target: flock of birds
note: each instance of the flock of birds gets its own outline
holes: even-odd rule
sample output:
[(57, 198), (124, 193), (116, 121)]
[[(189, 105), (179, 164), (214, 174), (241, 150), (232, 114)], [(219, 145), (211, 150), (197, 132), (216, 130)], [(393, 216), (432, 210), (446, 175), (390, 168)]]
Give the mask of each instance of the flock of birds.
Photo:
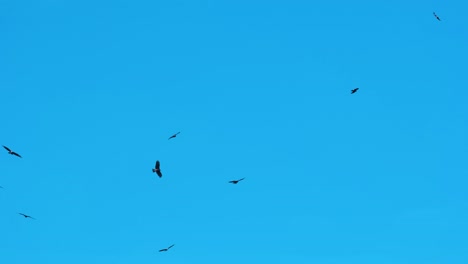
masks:
[[(163, 176), (160, 167), (160, 162), (158, 159), (155, 164), (155, 166), (152, 170), (152, 172), (156, 173), (159, 177), (160, 178)], [(3, 145), (3, 148), (8, 151), (8, 154), (22, 158), (22, 156), (18, 154), (19, 153), (13, 151), (9, 148), (8, 147)], [(37, 219), (29, 215), (22, 213), (17, 213), (23, 217), (35, 220)], [(242, 179), (228, 181), (228, 183), (236, 184), (245, 179), (246, 178), (240, 178)], [(172, 248), (175, 244), (172, 244), (172, 245), (166, 248), (160, 249), (159, 252), (165, 252)], [(176, 136), (181, 133), (179, 131), (168, 138), (168, 140), (178, 137)], [(352, 90), (352, 94), (356, 92), (358, 88)], [(1, 185), (0, 188), (4, 188)]]
[[(152, 170), (152, 172), (157, 174), (161, 179), (163, 177), (162, 172), (160, 167), (161, 165), (159, 160), (157, 160), (155, 164), (155, 166)], [(13, 151), (9, 148), (5, 146), (3, 146), (6, 151), (7, 149), (8, 153), (8, 154), (22, 158), (22, 156), (17, 153)], [(234, 185), (239, 183), (239, 182), (244, 180), (246, 178), (240, 178), (242, 179), (232, 180), (227, 183), (235, 184)], [(29, 215), (22, 213), (17, 213), (20, 215), (24, 217), (25, 218), (31, 218), (29, 219), (37, 220), (35, 218)], [(172, 248), (175, 244), (172, 245), (166, 248), (160, 249), (159, 252), (165, 252)], [(181, 133), (179, 131), (168, 138), (168, 140), (175, 138)], [(352, 94), (356, 93), (359, 89), (360, 88), (355, 88), (351, 90), (351, 94)], [(0, 188), (4, 188), (1, 185)]]
[[(160, 167), (160, 162), (158, 159), (155, 164), (155, 166), (152, 170), (152, 172), (156, 173), (159, 177), (160, 178), (163, 176)], [(8, 153), (8, 154), (22, 158), (22, 156), (17, 153), (13, 151), (9, 148), (5, 146), (3, 146), (6, 151), (7, 149)], [(227, 183), (235, 184), (237, 184), (241, 181), (245, 179), (246, 178), (240, 178), (242, 179), (232, 180)], [(31, 218), (29, 219), (37, 220), (35, 218), (29, 215), (22, 213), (17, 213), (20, 215), (24, 217), (25, 218)], [(172, 244), (172, 245), (166, 248), (160, 249), (159, 252), (166, 252), (174, 246), (176, 244)], [(181, 133), (179, 131), (168, 138), (168, 140), (175, 138)], [(355, 88), (351, 90), (351, 94), (352, 94), (356, 93), (359, 89), (360, 88)], [(438, 15), (434, 12), (433, 13), (434, 17), (439, 21), (441, 21), (441, 20)], [(0, 188), (4, 188), (1, 185)]]

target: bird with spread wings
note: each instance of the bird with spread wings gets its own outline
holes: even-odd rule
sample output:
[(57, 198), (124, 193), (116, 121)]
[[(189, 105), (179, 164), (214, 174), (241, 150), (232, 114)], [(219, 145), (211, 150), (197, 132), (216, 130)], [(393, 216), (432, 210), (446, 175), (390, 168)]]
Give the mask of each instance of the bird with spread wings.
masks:
[(23, 158), (17, 153), (12, 151), (12, 150), (5, 146), (3, 146), (8, 152), (9, 154), (14, 155), (18, 157)]
[(180, 132), (178, 132), (176, 133), (167, 139), (169, 140), (173, 138), (176, 138), (177, 136)]
[(172, 245), (166, 248), (158, 250), (160, 251), (158, 252), (166, 252), (167, 251), (175, 245), (175, 244)]
[(360, 88), (356, 88), (351, 90), (351, 94), (352, 94), (356, 93), (359, 89)]
[(435, 12), (433, 12), (434, 17), (438, 20), (441, 21), (441, 20)]
[(241, 178), (243, 179), (229, 181), (229, 183), (236, 184), (241, 181), (245, 179), (246, 178)]
[(160, 168), (160, 164), (159, 160), (157, 160), (155, 166), (156, 167), (152, 169), (152, 172), (155, 172), (161, 179), (162, 175)]
[(24, 216), (26, 218), (30, 218), (36, 220), (36, 219), (28, 215), (21, 213), (17, 213), (20, 215)]

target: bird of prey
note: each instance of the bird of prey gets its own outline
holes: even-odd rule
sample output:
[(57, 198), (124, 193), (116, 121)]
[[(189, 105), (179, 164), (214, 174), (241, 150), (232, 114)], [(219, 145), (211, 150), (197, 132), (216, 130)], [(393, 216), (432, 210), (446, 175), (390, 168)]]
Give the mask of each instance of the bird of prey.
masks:
[(175, 137), (181, 132), (178, 132), (176, 133), (167, 139), (169, 140), (173, 138), (177, 138)]
[(28, 215), (22, 213), (18, 213), (21, 215), (25, 217), (26, 218), (30, 218), (36, 220), (36, 219)]
[(157, 160), (155, 166), (156, 167), (152, 169), (152, 172), (155, 172), (161, 179), (162, 175), (160, 168), (160, 164), (159, 160)]
[(167, 251), (175, 245), (175, 244), (172, 245), (166, 248), (158, 250), (160, 251), (158, 252), (166, 252)]
[(4, 146), (3, 146), (8, 152), (9, 154), (17, 156), (21, 158), (21, 157), (18, 153), (11, 151), (8, 147)]
[(241, 178), (243, 179), (229, 181), (229, 183), (236, 184), (241, 181), (245, 179), (246, 178)]
[(433, 14), (437, 20), (441, 21), (441, 20), (434, 11)]
[(356, 88), (351, 90), (351, 94), (352, 94), (356, 93), (359, 88)]

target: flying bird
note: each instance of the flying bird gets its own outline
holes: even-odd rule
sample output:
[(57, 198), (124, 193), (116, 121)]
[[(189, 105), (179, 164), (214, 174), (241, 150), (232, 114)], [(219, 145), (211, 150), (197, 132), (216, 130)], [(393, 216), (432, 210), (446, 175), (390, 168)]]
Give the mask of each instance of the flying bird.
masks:
[(169, 140), (173, 138), (177, 138), (175, 137), (181, 132), (178, 132), (176, 133), (167, 139)]
[(433, 14), (437, 20), (441, 21), (441, 20), (435, 12), (433, 12)]
[(159, 160), (157, 160), (155, 166), (156, 167), (152, 169), (152, 172), (155, 172), (161, 179), (162, 175), (160, 168), (160, 164)]
[(28, 215), (22, 213), (18, 213), (21, 215), (25, 217), (26, 218), (30, 218), (36, 220), (36, 219)]
[(160, 251), (158, 252), (166, 252), (167, 251), (175, 245), (175, 244), (172, 245), (166, 248), (158, 250)]
[(4, 146), (3, 146), (8, 152), (9, 154), (17, 156), (21, 158), (21, 157), (18, 153), (11, 151), (8, 147)]
[(351, 90), (351, 94), (353, 94), (357, 92), (359, 88), (356, 88)]
[(229, 181), (229, 183), (236, 184), (241, 181), (245, 179), (246, 178), (241, 178), (243, 179)]

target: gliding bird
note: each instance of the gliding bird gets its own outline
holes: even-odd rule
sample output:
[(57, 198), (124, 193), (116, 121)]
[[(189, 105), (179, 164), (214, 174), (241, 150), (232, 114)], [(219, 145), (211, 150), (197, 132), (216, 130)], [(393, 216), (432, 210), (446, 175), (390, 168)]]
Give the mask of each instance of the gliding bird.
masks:
[(229, 181), (229, 183), (236, 184), (241, 181), (245, 179), (246, 178), (241, 178), (243, 179)]
[(160, 248), (159, 252), (166, 252), (167, 251), (175, 245), (175, 244), (172, 245), (167, 248), (161, 249)]
[(168, 140), (173, 138), (177, 138), (175, 137), (181, 132), (178, 132), (176, 133), (170, 137), (169, 136)]
[(3, 146), (8, 152), (9, 154), (17, 156), (21, 158), (21, 157), (18, 153), (11, 151), (8, 147), (4, 146)]
[(26, 218), (30, 218), (36, 220), (36, 219), (28, 215), (21, 213), (18, 214), (21, 215), (25, 217)]

